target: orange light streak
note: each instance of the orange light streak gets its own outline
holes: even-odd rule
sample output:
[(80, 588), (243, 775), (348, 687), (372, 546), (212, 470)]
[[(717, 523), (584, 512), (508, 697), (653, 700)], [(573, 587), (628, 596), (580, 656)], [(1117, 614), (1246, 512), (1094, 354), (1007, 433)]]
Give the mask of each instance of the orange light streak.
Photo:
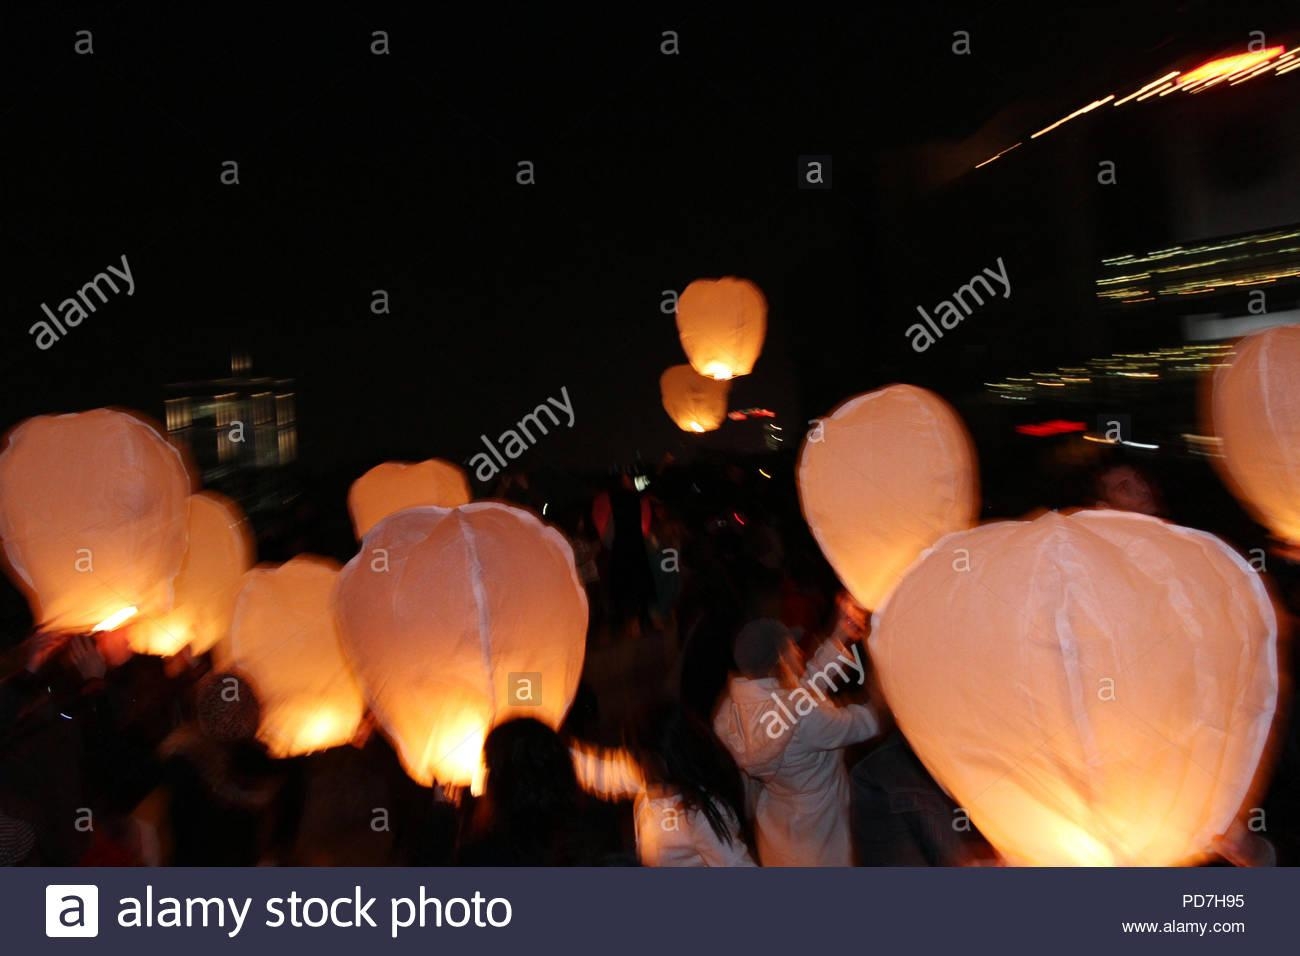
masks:
[(1031, 139), (1037, 138), (1073, 119), (1078, 117), (1095, 109), (1114, 99), (1114, 95), (1111, 94), (1102, 99), (1096, 100), (1039, 131), (1031, 135)]
[(1115, 101), (1112, 105), (1117, 107), (1126, 103), (1134, 99), (1160, 85), (1171, 80), (1179, 75), (1179, 71), (1175, 70), (1156, 80), (1154, 80), (1132, 93), (1122, 99)]
[(974, 168), (977, 169), (989, 164), (1022, 144), (1021, 142), (1017, 142), (1017, 143), (1005, 149), (991, 157), (976, 165)]

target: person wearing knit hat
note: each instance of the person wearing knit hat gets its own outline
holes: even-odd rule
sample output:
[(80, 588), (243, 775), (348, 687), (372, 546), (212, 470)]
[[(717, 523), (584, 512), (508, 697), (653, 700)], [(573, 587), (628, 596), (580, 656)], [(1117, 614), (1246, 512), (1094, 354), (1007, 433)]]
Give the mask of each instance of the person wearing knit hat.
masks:
[(863, 704), (840, 705), (825, 692), (829, 685), (850, 683), (852, 673), (863, 684), (866, 672), (858, 648), (851, 655), (840, 638), (851, 632), (846, 623), (806, 664), (794, 636), (779, 620), (760, 619), (743, 626), (732, 646), (737, 669), (715, 714), (714, 730), (749, 779), (759, 860), (763, 866), (841, 866), (853, 864), (850, 824), (850, 784), (841, 749), (879, 734), (881, 725), (872, 710)]

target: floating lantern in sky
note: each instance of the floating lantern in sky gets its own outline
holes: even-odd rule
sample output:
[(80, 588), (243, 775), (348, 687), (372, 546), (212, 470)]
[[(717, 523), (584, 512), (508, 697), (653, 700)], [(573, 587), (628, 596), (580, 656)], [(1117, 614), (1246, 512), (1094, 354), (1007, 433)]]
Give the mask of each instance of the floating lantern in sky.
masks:
[(677, 325), (683, 349), (692, 367), (701, 375), (720, 381), (749, 374), (761, 353), (766, 331), (766, 300), (757, 286), (744, 279), (726, 277), (715, 280), (700, 279), (690, 283), (678, 300), (676, 309)]
[(377, 720), (394, 744), (409, 775), (420, 784), (478, 785), (484, 736), (496, 723), (513, 716), (530, 716), (558, 727), (572, 700), (582, 668), (588, 612), (585, 593), (575, 571), (572, 551), (563, 537), (526, 511), (496, 502), (480, 502), (454, 509), (414, 508), (389, 516), (369, 531), (357, 556), (342, 570), (335, 598), (343, 642)]
[(356, 536), (360, 539), (382, 518), (410, 507), (421, 506), (455, 507), (468, 503), (472, 497), (467, 477), (463, 469), (452, 463), (437, 459), (432, 459), (417, 463), (386, 462), (372, 468), (353, 483), (348, 496), (348, 505)]
[(1050, 512), (1032, 521), (994, 523), (944, 537), (916, 563), (874, 618), (870, 649), (898, 724), (928, 769), (1010, 863), (1020, 865), (1170, 865), (1195, 862), (1230, 828), (1252, 789), (1278, 701), (1277, 618), (1258, 574), (1218, 538), (1143, 515), (1112, 511), (1082, 511), (1069, 516)]
[(799, 494), (803, 513), (822, 550), (853, 598), (866, 608), (878, 607), (918, 555), (943, 535), (972, 526), (978, 515), (977, 469), (973, 447), (959, 417), (940, 397), (910, 385), (895, 385), (848, 400), (827, 417), (816, 422), (805, 439), (797, 467)]
[(660, 384), (663, 407), (678, 427), (686, 432), (701, 433), (717, 430), (726, 418), (729, 382), (707, 378), (698, 374), (689, 364), (672, 366), (661, 375)]
[(147, 422), (131, 414), (108, 408), (80, 413), (34, 417), (11, 430), (0, 458), (0, 534), (12, 578), (26, 592), (38, 629), (67, 633), (115, 629), (139, 614), (155, 614), (171, 608), (173, 583), (186, 548), (186, 526), (191, 480), (179, 452)]
[(188, 546), (174, 585), (174, 607), (159, 615), (137, 617), (130, 622), (126, 635), (131, 648), (138, 653), (172, 656), (186, 647), (195, 655), (207, 652), (228, 633), (235, 602), (245, 573), (254, 563), (254, 546), (246, 518), (235, 503), (215, 492), (202, 492), (189, 498)]
[(228, 639), (215, 648), (219, 667), (244, 674), (258, 695), (262, 712), (259, 736), (275, 757), (295, 756), (345, 744), (353, 738), (366, 711), (362, 695), (341, 648), (331, 600), (340, 569), (334, 561), (302, 554), (277, 567), (258, 567), (246, 572), (238, 595)]
[(1293, 545), (1300, 545), (1300, 383), (1300, 325), (1277, 327), (1248, 336), (1238, 343), (1235, 357), (1228, 367), (1218, 369), (1212, 381), (1212, 429), (1222, 441), (1222, 458), (1217, 459), (1221, 471), (1232, 490), (1275, 535)]

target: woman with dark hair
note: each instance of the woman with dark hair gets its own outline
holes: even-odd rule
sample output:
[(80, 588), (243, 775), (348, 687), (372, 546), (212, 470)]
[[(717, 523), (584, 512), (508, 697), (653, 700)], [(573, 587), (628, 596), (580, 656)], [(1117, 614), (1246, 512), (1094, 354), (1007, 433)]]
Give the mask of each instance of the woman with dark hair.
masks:
[(596, 865), (610, 862), (610, 856), (585, 813), (584, 800), (567, 747), (555, 731), (533, 718), (516, 718), (500, 724), (487, 735), (483, 751), (486, 772), (483, 795), (474, 808), (470, 834), (459, 849), (456, 862), (461, 865), (512, 866), (551, 866)]
[(625, 750), (608, 750), (576, 744), (571, 748), (578, 776), (585, 788), (606, 799), (633, 799), (638, 855), (643, 865), (691, 867), (756, 866), (748, 848), (749, 834), (744, 815), (744, 793), (741, 775), (727, 752), (700, 721), (677, 704), (663, 704), (641, 725)]

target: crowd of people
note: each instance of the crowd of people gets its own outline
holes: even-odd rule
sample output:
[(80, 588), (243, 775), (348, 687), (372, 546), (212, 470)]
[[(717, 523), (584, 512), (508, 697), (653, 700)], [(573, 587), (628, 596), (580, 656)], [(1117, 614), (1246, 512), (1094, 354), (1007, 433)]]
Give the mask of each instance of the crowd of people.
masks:
[[(708, 470), (663, 467), (644, 488), (622, 473), (552, 519), (565, 531), (589, 599), (588, 668), (564, 725), (557, 730), (530, 718), (509, 719), (493, 728), (484, 742), (482, 793), (411, 783), (388, 742), (368, 724), (350, 746), (289, 760), (272, 760), (259, 743), (257, 687), (213, 670), (207, 658), (134, 656), (114, 632), (75, 636), (19, 635), (0, 660), (0, 865), (649, 865), (654, 866), (995, 865), (997, 855), (930, 776), (893, 723), (864, 651), (869, 618), (841, 589), (802, 520), (792, 483), (733, 461)], [(1165, 507), (1155, 481), (1133, 464), (1109, 461), (1090, 470), (1079, 505), (1158, 513)], [(1294, 862), (1295, 833), (1240, 835), (1224, 854), (1235, 863)], [(1280, 756), (1270, 798), (1292, 813), (1296, 755), (1292, 731)], [(525, 485), (504, 492), (528, 505)]]

